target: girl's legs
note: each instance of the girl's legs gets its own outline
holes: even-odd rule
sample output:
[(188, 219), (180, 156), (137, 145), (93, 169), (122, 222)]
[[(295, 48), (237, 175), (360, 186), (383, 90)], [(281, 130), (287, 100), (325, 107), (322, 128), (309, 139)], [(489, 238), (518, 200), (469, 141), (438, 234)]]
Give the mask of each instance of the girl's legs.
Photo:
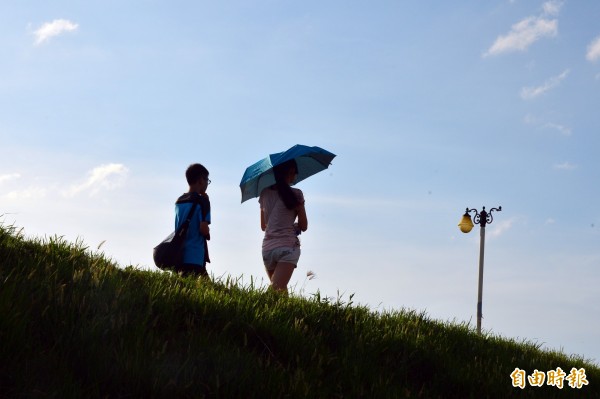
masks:
[(279, 262), (276, 267), (274, 271), (268, 273), (271, 280), (271, 285), (274, 290), (282, 292), (287, 293), (287, 285), (289, 282), (296, 266), (293, 263)]

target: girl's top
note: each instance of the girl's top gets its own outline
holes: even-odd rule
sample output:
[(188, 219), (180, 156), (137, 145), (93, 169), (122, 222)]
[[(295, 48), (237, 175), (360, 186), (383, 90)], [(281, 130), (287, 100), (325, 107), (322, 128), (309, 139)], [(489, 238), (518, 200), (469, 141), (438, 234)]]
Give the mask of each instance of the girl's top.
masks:
[[(301, 245), (297, 236), (293, 225), (297, 216), (297, 211), (288, 209), (280, 198), (277, 190), (273, 188), (266, 188), (260, 193), (259, 202), (266, 224), (266, 228), (262, 246), (262, 251), (269, 251), (276, 248), (283, 247), (296, 247)], [(305, 202), (301, 189), (291, 188), (301, 204)]]

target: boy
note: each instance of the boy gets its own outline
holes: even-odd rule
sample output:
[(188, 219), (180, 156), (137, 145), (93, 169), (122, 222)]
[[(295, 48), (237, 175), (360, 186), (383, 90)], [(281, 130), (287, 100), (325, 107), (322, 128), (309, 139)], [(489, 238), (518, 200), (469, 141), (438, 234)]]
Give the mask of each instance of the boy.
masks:
[(198, 204), (195, 210), (191, 220), (184, 245), (183, 264), (175, 268), (175, 271), (181, 273), (185, 276), (189, 275), (207, 277), (206, 263), (210, 261), (208, 254), (207, 240), (210, 240), (210, 203), (208, 195), (206, 193), (207, 188), (210, 183), (209, 172), (203, 165), (197, 163), (189, 166), (186, 171), (185, 175), (189, 186), (189, 191), (178, 198), (175, 205), (175, 229), (177, 230), (186, 219), (194, 204)]

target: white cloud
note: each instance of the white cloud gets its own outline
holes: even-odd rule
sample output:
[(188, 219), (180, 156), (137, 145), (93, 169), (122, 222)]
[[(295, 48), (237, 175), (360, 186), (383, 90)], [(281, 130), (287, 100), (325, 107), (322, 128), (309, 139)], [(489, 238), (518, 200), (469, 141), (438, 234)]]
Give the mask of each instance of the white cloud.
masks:
[(546, 123), (543, 127), (547, 129), (551, 129), (556, 130), (560, 133), (565, 136), (570, 136), (572, 135), (572, 131), (569, 127), (562, 125), (554, 123)]
[(56, 19), (51, 22), (47, 22), (41, 25), (42, 26), (33, 32), (35, 37), (35, 44), (39, 45), (47, 41), (51, 38), (62, 34), (66, 32), (71, 32), (77, 30), (79, 25), (68, 20), (62, 19)]
[(546, 81), (543, 85), (535, 87), (526, 87), (522, 88), (521, 93), (522, 98), (527, 100), (535, 98), (556, 87), (566, 78), (570, 71), (567, 69), (557, 76), (551, 78)]
[(554, 168), (560, 170), (573, 170), (577, 168), (577, 165), (572, 164), (569, 162), (562, 162), (564, 163), (556, 164), (555, 163)]
[(524, 51), (535, 42), (544, 37), (549, 37), (556, 36), (558, 29), (558, 23), (556, 19), (546, 19), (542, 17), (529, 17), (511, 26), (511, 30), (508, 34), (499, 36), (490, 48), (484, 53), (484, 57), (492, 55), (498, 55), (504, 53), (515, 51)]
[(562, 1), (552, 0), (543, 4), (543, 11), (544, 15), (555, 16), (559, 14), (560, 10), (564, 3)]
[(47, 193), (47, 189), (39, 187), (31, 187), (26, 189), (11, 191), (2, 197), (9, 200), (17, 200), (40, 199), (46, 197)]
[(100, 165), (88, 173), (88, 177), (83, 183), (73, 186), (62, 194), (68, 197), (72, 197), (88, 190), (90, 196), (97, 194), (102, 189), (111, 190), (122, 186), (127, 178), (129, 171), (124, 165), (112, 163), (110, 164)]
[(535, 127), (542, 129), (549, 129), (558, 131), (561, 134), (565, 136), (572, 136), (572, 130), (570, 127), (560, 124), (552, 122), (548, 122), (544, 123), (544, 121), (537, 117), (531, 114), (526, 114), (523, 120), (526, 125), (532, 125)]
[(0, 184), (1, 184), (8, 181), (17, 179), (21, 177), (22, 176), (18, 173), (11, 173), (13, 174), (8, 174), (0, 175)]
[(511, 218), (512, 219), (501, 221), (499, 222), (495, 221), (489, 226), (493, 226), (489, 234), (490, 237), (494, 238), (498, 237), (502, 235), (506, 232), (511, 229), (514, 223), (515, 219)]
[(589, 61), (596, 61), (599, 57), (600, 59), (600, 36), (598, 36), (588, 45), (586, 57)]
[(539, 122), (538, 118), (531, 114), (526, 114), (523, 120), (525, 124), (532, 125), (538, 124)]

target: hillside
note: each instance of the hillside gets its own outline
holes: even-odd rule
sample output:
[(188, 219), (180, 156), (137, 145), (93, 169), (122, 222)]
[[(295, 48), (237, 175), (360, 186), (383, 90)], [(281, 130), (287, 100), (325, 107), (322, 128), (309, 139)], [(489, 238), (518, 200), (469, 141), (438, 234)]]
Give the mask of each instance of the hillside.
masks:
[[(72, 244), (60, 238), (40, 240), (23, 238), (12, 227), (0, 226), (0, 397), (113, 398), (200, 398), (204, 397), (275, 398), (391, 398), (414, 397), (437, 398), (574, 397), (600, 397), (600, 369), (580, 358), (540, 350), (539, 345), (490, 335), (479, 336), (468, 326), (429, 320), (423, 312), (407, 310), (377, 313), (338, 298), (281, 296), (258, 288), (243, 286), (232, 280), (209, 282), (184, 278), (166, 273), (118, 267), (103, 255), (89, 250), (80, 242)], [(560, 367), (565, 373), (563, 389), (553, 385), (513, 387), (511, 375), (516, 367), (528, 373), (556, 371)], [(588, 385), (572, 388), (568, 382), (581, 373), (569, 374), (584, 368)]]

